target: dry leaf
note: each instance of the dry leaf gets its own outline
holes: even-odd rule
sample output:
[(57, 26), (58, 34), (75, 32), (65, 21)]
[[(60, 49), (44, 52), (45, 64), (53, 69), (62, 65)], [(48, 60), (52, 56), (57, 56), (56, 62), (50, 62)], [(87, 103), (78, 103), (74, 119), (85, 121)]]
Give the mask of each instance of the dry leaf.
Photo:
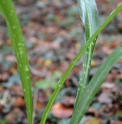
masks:
[(95, 118), (91, 118), (87, 120), (84, 124), (102, 124), (100, 120)]
[(24, 99), (22, 97), (18, 97), (14, 100), (13, 105), (14, 106), (19, 107), (23, 107), (25, 104)]
[(112, 102), (112, 100), (109, 96), (109, 92), (103, 92), (103, 94), (102, 92), (98, 98), (98, 100), (100, 103), (104, 103), (108, 104)]
[(69, 107), (67, 107), (64, 105), (60, 103), (55, 104), (53, 105), (51, 111), (52, 109), (52, 113), (55, 117), (60, 118), (67, 118), (71, 116), (73, 112), (73, 108)]

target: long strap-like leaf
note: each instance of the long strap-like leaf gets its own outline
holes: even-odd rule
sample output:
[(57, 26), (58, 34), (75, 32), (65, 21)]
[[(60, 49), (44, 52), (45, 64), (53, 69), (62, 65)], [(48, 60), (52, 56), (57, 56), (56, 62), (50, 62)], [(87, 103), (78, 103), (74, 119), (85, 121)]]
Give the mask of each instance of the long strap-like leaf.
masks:
[[(85, 34), (84, 38), (85, 44), (98, 28), (99, 27), (98, 20), (98, 16), (96, 4), (95, 0), (77, 0), (80, 14), (80, 16), (85, 27)], [(89, 48), (86, 51), (84, 55), (82, 72), (78, 86), (77, 97), (76, 96), (75, 108), (80, 99), (79, 98), (81, 97), (82, 93), (85, 88), (85, 87), (88, 83), (88, 79), (90, 66), (91, 61), (94, 48), (96, 42), (96, 38), (91, 44)]]
[(7, 23), (8, 28), (12, 43), (13, 48), (17, 59), (19, 74), (20, 72), (20, 76), (22, 83), (22, 87), (24, 92), (24, 96), (27, 109), (28, 123), (31, 124), (32, 124), (32, 111), (33, 109), (32, 102), (33, 104), (32, 99), (32, 93), (31, 88), (30, 73), (28, 63), (24, 41), (23, 37), (19, 23), (17, 16), (12, 3), (11, 0), (0, 0), (0, 10), (5, 18)]
[(50, 98), (50, 99), (43, 114), (42, 119), (40, 123), (41, 124), (45, 124), (45, 122), (51, 107), (54, 101), (63, 85), (64, 82), (67, 77), (77, 62), (83, 54), (85, 51), (90, 45), (98, 35), (105, 27), (117, 14), (119, 12), (122, 10), (122, 4), (119, 4), (121, 5), (117, 7), (108, 17), (103, 23), (91, 37), (87, 42), (86, 44), (80, 51), (69, 66), (68, 68), (62, 77), (59, 81), (57, 86)]
[(122, 45), (120, 46), (116, 49), (113, 52), (104, 62), (97, 71), (85, 89), (85, 90), (80, 98), (80, 102), (77, 105), (74, 112), (70, 122), (70, 124), (79, 124), (84, 114), (87, 110), (95, 95), (97, 93), (101, 86), (103, 82), (113, 65), (119, 61), (121, 58), (122, 60)]

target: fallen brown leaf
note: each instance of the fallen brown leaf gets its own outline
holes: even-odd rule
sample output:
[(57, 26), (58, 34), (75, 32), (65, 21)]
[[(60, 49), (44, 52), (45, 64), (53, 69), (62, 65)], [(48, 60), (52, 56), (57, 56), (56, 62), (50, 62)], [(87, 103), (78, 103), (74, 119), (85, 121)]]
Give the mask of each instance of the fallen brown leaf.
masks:
[(84, 124), (102, 124), (100, 120), (95, 118), (91, 118), (87, 120)]
[(14, 100), (13, 105), (14, 106), (19, 107), (23, 107), (25, 104), (24, 99), (22, 97), (18, 97)]
[(112, 100), (109, 96), (109, 92), (102, 92), (98, 98), (98, 100), (100, 103), (104, 103), (108, 104), (112, 102)]
[(60, 103), (57, 103), (53, 105), (51, 109), (52, 111), (52, 113), (55, 117), (60, 118), (67, 118), (71, 116), (73, 112), (73, 108), (69, 107), (67, 107), (64, 105)]

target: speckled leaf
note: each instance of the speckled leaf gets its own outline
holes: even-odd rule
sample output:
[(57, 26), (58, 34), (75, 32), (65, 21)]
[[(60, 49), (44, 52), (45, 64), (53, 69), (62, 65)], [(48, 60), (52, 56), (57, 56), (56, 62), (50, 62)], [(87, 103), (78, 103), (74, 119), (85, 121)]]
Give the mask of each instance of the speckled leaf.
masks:
[[(98, 28), (99, 26), (98, 21), (98, 17), (97, 8), (95, 0), (77, 0), (80, 14), (80, 16), (85, 27), (85, 33), (84, 40), (84, 44), (86, 44), (86, 43)], [(88, 78), (90, 65), (91, 61), (94, 48), (96, 41), (96, 39), (94, 39), (94, 40), (87, 49), (84, 54), (83, 68), (82, 69), (80, 80), (79, 82), (77, 95), (76, 100), (75, 107), (76, 107), (78, 102), (79, 102), (80, 99), (79, 99), (82, 94), (82, 93), (85, 88), (85, 87), (88, 83)]]
[(14, 50), (17, 60), (19, 73), (20, 73), (20, 77), (22, 82), (22, 87), (24, 92), (24, 96), (26, 104), (27, 111), (28, 121), (29, 124), (32, 124), (32, 109), (33, 111), (32, 102), (32, 93), (31, 89), (30, 74), (28, 63), (24, 41), (22, 34), (22, 33), (17, 16), (12, 3), (11, 0), (0, 0), (0, 10), (2, 13), (4, 17), (5, 17), (9, 32), (12, 43), (12, 46)]
[(118, 48), (113, 51), (113, 52), (104, 62), (99, 68), (96, 73), (93, 77), (89, 83), (86, 87), (85, 90), (80, 98), (79, 102), (75, 108), (72, 118), (70, 122), (70, 124), (79, 124), (80, 121), (87, 110), (95, 95), (97, 93), (101, 86), (103, 82), (113, 65), (119, 61), (121, 58), (122, 60), (122, 46), (121, 44)]

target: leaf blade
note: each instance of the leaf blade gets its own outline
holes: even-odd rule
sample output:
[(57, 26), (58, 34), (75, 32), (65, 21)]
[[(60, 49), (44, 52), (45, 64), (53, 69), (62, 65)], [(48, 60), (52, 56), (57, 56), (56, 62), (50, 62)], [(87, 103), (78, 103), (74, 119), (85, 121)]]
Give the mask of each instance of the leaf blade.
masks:
[(26, 51), (24, 43), (24, 41), (22, 33), (17, 16), (12, 3), (11, 0), (3, 0), (1, 1), (0, 2), (0, 10), (5, 18), (7, 23), (7, 25), (9, 32), (12, 43), (12, 46), (14, 50), (15, 55), (16, 55), (18, 65), (18, 69), (20, 74), (20, 79), (21, 77), (22, 84), (24, 95), (26, 105), (27, 109), (28, 123), (31, 124), (32, 124), (32, 115), (33, 111), (32, 98), (31, 83), (30, 78), (30, 74), (28, 62), (27, 58)]
[[(77, 0), (78, 5), (81, 19), (85, 27), (85, 33), (84, 40), (85, 44), (84, 42), (85, 45), (89, 39), (94, 33), (98, 28), (99, 27), (98, 20), (98, 15), (97, 8), (95, 0)], [(80, 97), (82, 94), (84, 90), (86, 85), (88, 84), (88, 80), (90, 65), (91, 61), (94, 48), (96, 41), (96, 39), (94, 39), (94, 41), (90, 44), (89, 49), (88, 47), (85, 53), (84, 52), (83, 66), (79, 82), (78, 87), (77, 95), (75, 105), (76, 108), (78, 102), (79, 102)]]
[(121, 58), (122, 60), (122, 45), (121, 45), (116, 49), (112, 52), (112, 53), (104, 62), (99, 68), (96, 73), (91, 80), (88, 85), (87, 85), (85, 90), (80, 98), (79, 102), (76, 107), (70, 122), (70, 124), (74, 124), (75, 121), (75, 124), (79, 124), (83, 116), (87, 110), (88, 107), (92, 101), (93, 98), (99, 89), (103, 82), (113, 65), (119, 61)]

